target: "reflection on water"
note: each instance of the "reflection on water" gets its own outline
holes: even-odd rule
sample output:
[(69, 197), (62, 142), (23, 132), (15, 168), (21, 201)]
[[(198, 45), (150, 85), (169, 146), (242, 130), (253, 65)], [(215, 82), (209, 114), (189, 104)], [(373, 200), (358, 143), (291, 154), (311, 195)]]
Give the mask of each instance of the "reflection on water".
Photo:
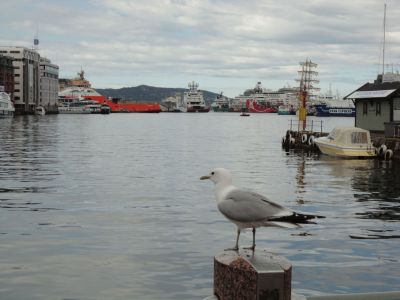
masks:
[[(270, 114), (241, 118), (237, 114), (211, 113), (207, 114), (128, 114), (73, 116), (18, 117), (0, 121), (0, 299), (173, 299), (202, 299), (212, 293), (213, 256), (233, 243), (235, 228), (217, 212), (211, 183), (200, 182), (199, 177), (220, 166), (233, 170), (235, 184), (264, 194), (283, 205), (294, 209), (326, 216), (315, 225), (306, 226), (297, 230), (259, 229), (257, 246), (287, 257), (293, 264), (293, 287), (296, 292), (305, 294), (361, 292), (397, 290), (400, 283), (398, 272), (400, 268), (399, 239), (400, 172), (398, 164), (371, 160), (339, 160), (323, 156), (281, 151), (280, 140), (289, 123), (289, 117)], [(338, 124), (351, 124), (351, 118), (329, 118), (327, 131)], [(241, 238), (241, 245), (251, 244), (251, 233), (245, 232)]]

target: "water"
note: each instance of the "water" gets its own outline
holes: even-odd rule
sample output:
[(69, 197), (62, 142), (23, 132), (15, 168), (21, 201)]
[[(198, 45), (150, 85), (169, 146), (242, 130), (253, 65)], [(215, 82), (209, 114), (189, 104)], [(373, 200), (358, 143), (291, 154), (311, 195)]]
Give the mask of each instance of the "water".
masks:
[[(298, 293), (307, 295), (398, 290), (400, 285), (399, 231), (400, 227), (400, 166), (394, 163), (369, 160), (339, 160), (305, 154), (287, 153), (281, 150), (280, 141), (288, 126), (290, 117), (266, 114), (242, 118), (236, 113), (180, 114), (137, 114), (32, 116), (0, 119), (0, 299), (201, 299), (212, 294), (213, 256), (234, 244), (235, 228), (217, 211), (212, 191), (212, 182), (198, 180), (214, 167), (222, 166), (232, 170), (235, 185), (257, 191), (288, 207), (310, 213), (317, 213), (328, 217), (299, 230), (261, 229), (257, 231), (257, 246), (288, 258), (293, 264), (293, 288)], [(328, 118), (323, 120), (327, 132), (338, 124), (353, 124), (353, 118)], [(251, 245), (251, 231), (241, 235), (240, 245)]]

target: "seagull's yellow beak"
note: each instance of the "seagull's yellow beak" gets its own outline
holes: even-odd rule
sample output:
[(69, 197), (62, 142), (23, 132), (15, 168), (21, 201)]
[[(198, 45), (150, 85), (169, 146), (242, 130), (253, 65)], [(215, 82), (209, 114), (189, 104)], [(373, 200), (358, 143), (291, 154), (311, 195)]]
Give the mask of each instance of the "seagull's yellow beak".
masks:
[(200, 179), (201, 180), (211, 179), (210, 178), (210, 176), (206, 175), (205, 176), (201, 176)]

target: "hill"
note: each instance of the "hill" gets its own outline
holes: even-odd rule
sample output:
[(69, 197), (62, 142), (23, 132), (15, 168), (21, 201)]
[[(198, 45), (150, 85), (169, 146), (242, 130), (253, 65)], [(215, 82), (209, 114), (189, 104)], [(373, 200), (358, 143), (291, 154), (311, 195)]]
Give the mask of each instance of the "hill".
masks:
[[(183, 93), (188, 89), (178, 88), (166, 88), (156, 87), (144, 85), (133, 87), (125, 87), (117, 89), (101, 89), (95, 88), (99, 93), (107, 97), (111, 97), (120, 98), (126, 100), (132, 100), (140, 102), (145, 102), (160, 103), (164, 99), (168, 97), (180, 96), (183, 97)], [(207, 105), (211, 104), (215, 99), (218, 94), (209, 91), (201, 90), (203, 93), (204, 99)]]

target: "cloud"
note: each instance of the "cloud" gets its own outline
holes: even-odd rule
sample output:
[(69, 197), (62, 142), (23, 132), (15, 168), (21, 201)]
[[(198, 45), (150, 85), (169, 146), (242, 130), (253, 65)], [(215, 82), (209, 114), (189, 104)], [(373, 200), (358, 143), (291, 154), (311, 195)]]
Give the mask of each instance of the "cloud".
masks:
[[(366, 80), (374, 80), (381, 53), (383, 18), (383, 4), (376, 0), (330, 1), (318, 1), (314, 0), (294, 1), (251, 0), (247, 1), (209, 0), (137, 0), (47, 1), (34, 2), (18, 0), (4, 4), (9, 13), (0, 12), (4, 25), (0, 31), (4, 42), (30, 46), (35, 32), (38, 27), (41, 53), (60, 65), (60, 76), (72, 76), (83, 67), (94, 86), (105, 87), (109, 84), (127, 86), (131, 81), (161, 86), (171, 85), (185, 87), (188, 81), (200, 79), (206, 84), (199, 83), (206, 90), (211, 85), (219, 91), (218, 85), (232, 88), (224, 93), (232, 97), (254, 85), (248, 86), (249, 80), (260, 80), (269, 84), (268, 88), (278, 88), (289, 82), (295, 84), (299, 62), (309, 58), (319, 64), (321, 87), (327, 87), (330, 83), (344, 90), (343, 94), (355, 89)], [(388, 55), (394, 63), (398, 63), (397, 51), (400, 47), (400, 25), (397, 21), (400, 13), (400, 4), (393, 0), (388, 2), (387, 25)]]

